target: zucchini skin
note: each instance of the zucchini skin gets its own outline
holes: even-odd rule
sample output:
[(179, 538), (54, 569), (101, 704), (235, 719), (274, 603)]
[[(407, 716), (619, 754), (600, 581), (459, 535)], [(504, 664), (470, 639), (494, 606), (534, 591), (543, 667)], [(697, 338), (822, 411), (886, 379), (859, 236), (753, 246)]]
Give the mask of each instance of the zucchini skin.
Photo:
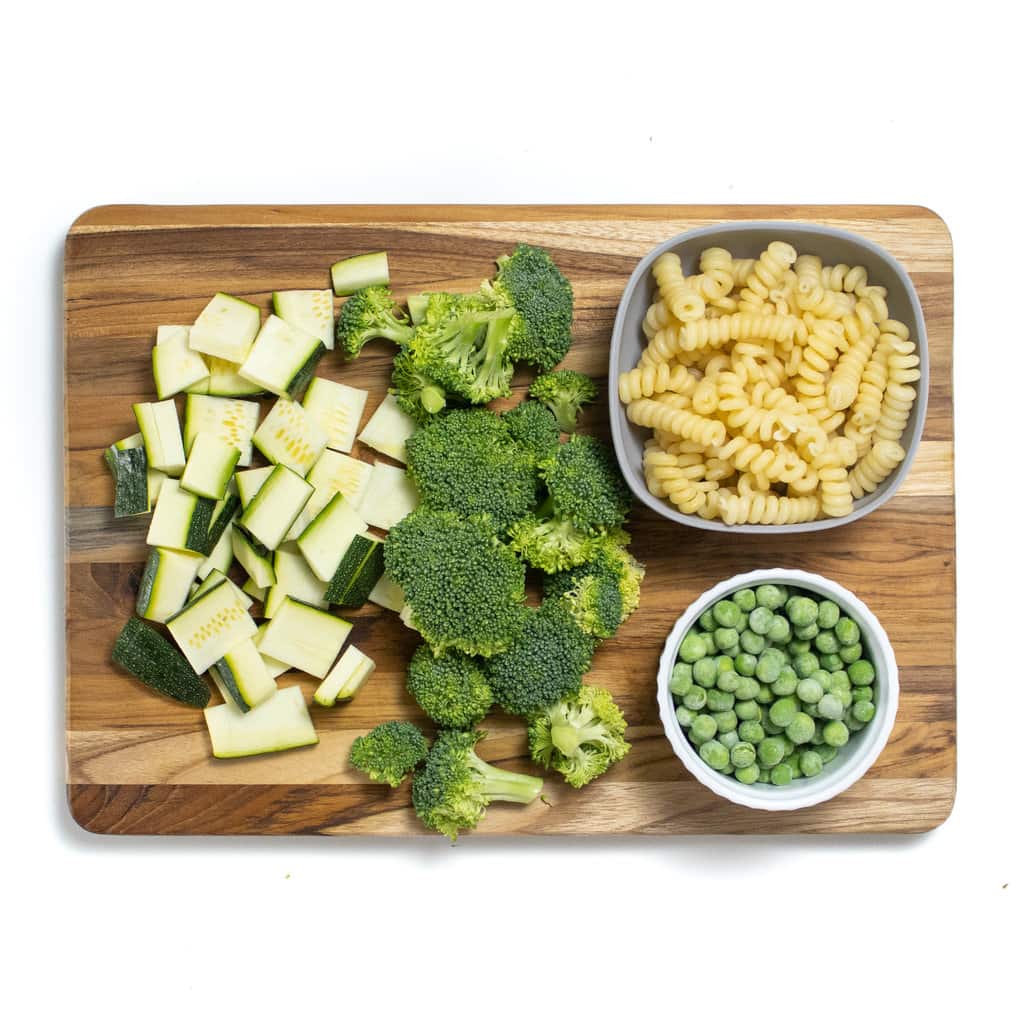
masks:
[(112, 656), (114, 663), (154, 690), (191, 707), (206, 708), (210, 699), (210, 688), (195, 672), (184, 657), (164, 636), (138, 618), (133, 618), (126, 623), (114, 645)]
[(103, 455), (114, 479), (115, 489), (114, 511), (115, 519), (147, 513), (150, 509), (147, 474), (148, 464), (144, 448), (119, 449), (108, 448)]
[(383, 542), (368, 542), (364, 537), (357, 536), (350, 545), (324, 595), (325, 599), (331, 604), (358, 608), (367, 602), (370, 592), (384, 572)]
[(318, 347), (310, 356), (304, 364), (295, 374), (287, 386), (287, 393), (292, 400), (300, 401), (314, 375), (319, 362), (328, 349), (321, 341)]
[(241, 508), (241, 500), (237, 494), (228, 494), (224, 500), (223, 508), (210, 527), (208, 537), (209, 551), (203, 552), (208, 555), (215, 548), (221, 537)]
[(212, 552), (215, 541), (210, 542), (212, 513), (216, 505), (216, 500), (197, 496), (192, 516), (190, 520), (186, 542), (186, 548), (204, 555), (208, 555)]
[(147, 560), (139, 587), (136, 604), (136, 615), (144, 616), (150, 602), (153, 587), (160, 564), (160, 552), (159, 548), (152, 548)]

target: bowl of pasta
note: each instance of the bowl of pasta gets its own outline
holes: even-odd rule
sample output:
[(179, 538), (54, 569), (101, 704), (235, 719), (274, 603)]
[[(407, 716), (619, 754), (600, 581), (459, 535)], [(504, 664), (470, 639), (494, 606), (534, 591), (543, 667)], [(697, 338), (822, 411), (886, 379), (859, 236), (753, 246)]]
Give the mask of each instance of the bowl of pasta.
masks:
[(927, 408), (928, 348), (921, 304), (905, 268), (882, 247), (850, 232), (814, 224), (766, 221), (722, 224), (690, 231), (663, 242), (640, 261), (626, 285), (614, 325), (609, 363), (611, 425), (615, 450), (626, 481), (639, 500), (669, 520), (704, 529), (756, 533), (813, 531), (847, 524), (878, 508), (896, 492), (910, 468), (923, 428)]
[[(798, 570), (778, 568), (745, 573), (723, 581), (697, 598), (676, 622), (665, 643), (659, 664), (657, 686), (660, 718), (673, 751), (692, 776), (719, 796), (752, 809), (773, 811), (802, 809), (827, 801), (851, 787), (871, 768), (887, 743), (896, 718), (899, 695), (898, 669), (893, 648), (881, 623), (857, 596), (831, 579)], [(739, 635), (734, 649), (719, 647), (714, 639), (731, 630)]]

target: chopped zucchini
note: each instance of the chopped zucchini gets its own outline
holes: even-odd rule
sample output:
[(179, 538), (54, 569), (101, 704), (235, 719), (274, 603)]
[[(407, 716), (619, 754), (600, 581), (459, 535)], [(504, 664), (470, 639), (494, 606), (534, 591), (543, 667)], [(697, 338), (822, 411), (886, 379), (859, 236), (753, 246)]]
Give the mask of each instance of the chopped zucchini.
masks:
[(189, 326), (160, 326), (157, 330), (157, 342), (152, 351), (152, 372), (158, 398), (163, 399), (197, 386), (208, 387), (209, 368), (201, 355), (189, 347)]
[(351, 607), (360, 607), (366, 602), (370, 593), (384, 573), (383, 545), (380, 539), (369, 533), (362, 533), (354, 537), (340, 563), (323, 597), (330, 603)]
[(181, 473), (185, 465), (185, 456), (177, 411), (173, 400), (169, 400), (153, 403), (135, 403), (133, 409), (143, 438), (148, 465), (173, 476)]
[(383, 399), (358, 437), (361, 442), (394, 459), (404, 463), (406, 459), (406, 440), (417, 428), (417, 422), (399, 408), (393, 395), (389, 394)]
[(268, 587), (274, 583), (276, 579), (269, 551), (262, 545), (255, 541), (236, 523), (231, 530), (231, 543), (234, 556), (255, 584), (260, 587)]
[(350, 700), (366, 681), (375, 669), (375, 662), (353, 645), (349, 645), (330, 672), (324, 679), (313, 695), (314, 702), (326, 707), (332, 706), (339, 700)]
[(297, 540), (298, 547), (316, 577), (326, 584), (330, 583), (341, 560), (355, 536), (365, 531), (367, 525), (343, 495), (337, 493)]
[(351, 295), (362, 288), (375, 285), (386, 285), (390, 282), (387, 252), (374, 252), (355, 256), (336, 261), (331, 268), (331, 276), (334, 293), (339, 296)]
[(381, 462), (376, 462), (358, 511), (368, 524), (388, 531), (415, 508), (418, 503), (418, 495), (414, 486), (404, 470)]
[(227, 444), (239, 450), (240, 454), (237, 465), (242, 468), (250, 466), (252, 461), (252, 438), (259, 422), (260, 408), (258, 402), (204, 395), (189, 395), (186, 400), (184, 419), (184, 445), (186, 454), (191, 452), (192, 444), (199, 433), (211, 433)]
[(146, 474), (148, 499), (150, 508), (152, 508), (158, 498), (163, 483), (167, 478), (167, 474), (148, 466)]
[(226, 532), (228, 527), (234, 520), (241, 508), (241, 502), (232, 481), (228, 483), (227, 493), (224, 498), (217, 502), (212, 513), (212, 523), (209, 534), (208, 545), (211, 551), (220, 543)]
[(318, 740), (301, 688), (294, 685), (277, 691), (261, 704), (247, 713), (243, 713), (231, 702), (204, 709), (204, 713), (211, 740), (213, 755), (217, 758), (231, 758), (276, 752), (316, 744)]
[(370, 601), (382, 607), (395, 612), (401, 612), (405, 604), (404, 591), (386, 571), (368, 595)]
[(274, 466), (267, 466), (235, 472), (235, 480), (242, 508), (245, 509), (258, 492), (273, 471)]
[(198, 496), (180, 488), (178, 480), (168, 476), (163, 482), (147, 535), (146, 541), (150, 546), (171, 548), (196, 552), (205, 556), (212, 548), (209, 537), (213, 511), (216, 503), (211, 499)]
[(184, 606), (189, 596), (189, 589), (203, 560), (203, 555), (157, 547), (152, 549), (144, 569), (137, 596), (136, 611), (140, 617), (162, 623)]
[(254, 434), (253, 443), (270, 462), (284, 465), (304, 477), (313, 466), (327, 445), (326, 435), (312, 417), (303, 409), (302, 405), (282, 396), (276, 402)]
[(242, 587), (243, 592), (248, 595), (256, 601), (263, 603), (269, 587), (258, 587), (251, 577), (248, 577)]
[(302, 395), (314, 373), (316, 366), (326, 349), (318, 337), (288, 323), (272, 313), (261, 327), (247, 359), (240, 367), (239, 374), (277, 395), (297, 399)]
[(194, 588), (189, 597), (190, 603), (222, 582), (226, 582), (235, 592), (236, 599), (243, 610), (248, 610), (254, 601), (249, 595), (222, 572), (218, 570), (214, 570)]
[(196, 575), (198, 579), (205, 580), (214, 570), (226, 575), (233, 561), (230, 532), (225, 529), (221, 534), (211, 552), (198, 568)]
[(166, 621), (169, 631), (196, 672), (204, 672), (245, 639), (254, 635), (257, 628), (250, 615), (239, 603), (237, 589), (224, 580), (192, 601), (182, 610)]
[(273, 617), (285, 597), (292, 597), (309, 604), (325, 609), (329, 606), (324, 596), (325, 586), (310, 570), (304, 558), (298, 550), (289, 545), (274, 551), (274, 564), (276, 583), (268, 589), (263, 611), (267, 618)]
[(334, 348), (334, 325), (333, 302), (331, 289), (324, 290), (301, 290), (277, 291), (272, 293), (273, 312), (283, 320), (319, 338), (328, 350)]
[(342, 494), (354, 508), (358, 507), (366, 490), (373, 467), (369, 464), (328, 448), (322, 454), (305, 478), (315, 489), (304, 511), (313, 519), (337, 493)]
[(252, 639), (246, 639), (230, 651), (211, 668), (211, 673), (242, 712), (248, 712), (270, 698), (277, 690), (277, 686)]
[(331, 667), (352, 627), (350, 623), (316, 607), (286, 596), (277, 610), (259, 644), (260, 653), (272, 657), (312, 676), (323, 678)]
[(303, 401), (303, 406), (318, 424), (326, 435), (328, 448), (341, 452), (351, 452), (358, 427), (368, 395), (366, 391), (320, 377), (314, 377), (310, 382)]
[(260, 395), (264, 393), (262, 387), (240, 376), (239, 372), (240, 364), (219, 359), (211, 356), (206, 359), (210, 369), (210, 374), (207, 392), (210, 396), (223, 397), (239, 397)]
[[(261, 653), (262, 658), (272, 676), (276, 678), (290, 669), (290, 666), (267, 655)], [(254, 638), (254, 642), (258, 650), (269, 625), (269, 621), (266, 621), (258, 628), (257, 633)]]
[(181, 486), (192, 493), (219, 501), (224, 498), (240, 455), (239, 449), (228, 444), (212, 433), (201, 432), (194, 438), (180, 482)]
[(109, 449), (115, 449), (120, 451), (135, 448), (139, 448), (144, 446), (144, 440), (141, 431), (120, 440), (111, 445)]
[(245, 508), (239, 522), (249, 534), (270, 550), (275, 550), (282, 542), (313, 492), (313, 487), (299, 475), (284, 465), (277, 465)]
[(114, 518), (119, 518), (143, 514), (151, 510), (148, 479), (148, 469), (145, 449), (141, 447), (118, 449), (113, 445), (105, 450), (104, 457), (114, 479)]
[(141, 620), (133, 618), (123, 628), (113, 648), (112, 661), (155, 690), (192, 707), (205, 708), (210, 697), (209, 687), (165, 637)]
[(196, 320), (190, 331), (189, 344), (194, 351), (239, 364), (243, 363), (247, 357), (260, 327), (260, 311), (258, 307), (246, 301), (224, 293), (217, 293), (210, 301)]
[(411, 323), (415, 326), (421, 323), (425, 316), (427, 307), (429, 303), (429, 293), (419, 293), (408, 296), (407, 303)]

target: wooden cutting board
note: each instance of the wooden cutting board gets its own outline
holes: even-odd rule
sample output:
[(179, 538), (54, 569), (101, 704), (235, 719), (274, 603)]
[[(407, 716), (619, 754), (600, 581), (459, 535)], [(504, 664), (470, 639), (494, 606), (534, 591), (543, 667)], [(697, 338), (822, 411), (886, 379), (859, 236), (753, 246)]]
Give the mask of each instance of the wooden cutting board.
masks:
[[(907, 483), (882, 510), (845, 528), (789, 538), (731, 535), (682, 528), (638, 507), (631, 526), (635, 555), (648, 565), (640, 610), (597, 654), (589, 680), (614, 692), (631, 726), (632, 753), (604, 777), (578, 793), (551, 778), (545, 804), (491, 807), (478, 832), (494, 834), (917, 832), (933, 828), (949, 816), (955, 793), (955, 604), (952, 379), (952, 248), (946, 225), (929, 210), (915, 207), (708, 207), (674, 206), (510, 207), (463, 206), (151, 207), (114, 206), (89, 210), (73, 224), (66, 241), (67, 777), (71, 813), (84, 828), (98, 833), (423, 834), (410, 807), (408, 784), (396, 791), (369, 784), (345, 765), (352, 740), (382, 720), (402, 716), (424, 721), (404, 689), (404, 668), (417, 640), (393, 615), (370, 604), (356, 613), (352, 639), (379, 663), (376, 675), (350, 706), (312, 710), (321, 743), (305, 750), (225, 762), (212, 758), (201, 714), (163, 699), (113, 669), (108, 658), (116, 635), (131, 613), (145, 552), (145, 523), (112, 519), (112, 486), (101, 456), (104, 446), (136, 430), (130, 403), (153, 398), (149, 353), (159, 323), (190, 323), (218, 289), (237, 294), (269, 310), (270, 290), (328, 287), (328, 265), (346, 254), (387, 249), (397, 296), (432, 288), (472, 289), (493, 272), (493, 260), (520, 240), (547, 247), (575, 286), (575, 340), (566, 365), (604, 379), (615, 307), (635, 262), (655, 244), (684, 230), (720, 221), (770, 218), (819, 222), (855, 231), (888, 248), (909, 270), (924, 305), (931, 356), (930, 405), (922, 443)], [(851, 789), (825, 805), (789, 813), (756, 812), (733, 805), (710, 793), (683, 770), (662, 734), (655, 699), (655, 666), (665, 635), (689, 602), (715, 582), (742, 571), (777, 566), (795, 567), (829, 576), (864, 598), (886, 627), (899, 660), (902, 694), (892, 739), (871, 772)], [(351, 365), (327, 354), (319, 373), (371, 390), (367, 416), (386, 391), (392, 348), (375, 342)], [(509, 769), (530, 771), (521, 722), (494, 715), (481, 753)], [(582, 428), (607, 434), (607, 413), (601, 404), (588, 410)], [(308, 695), (314, 682), (293, 673)]]

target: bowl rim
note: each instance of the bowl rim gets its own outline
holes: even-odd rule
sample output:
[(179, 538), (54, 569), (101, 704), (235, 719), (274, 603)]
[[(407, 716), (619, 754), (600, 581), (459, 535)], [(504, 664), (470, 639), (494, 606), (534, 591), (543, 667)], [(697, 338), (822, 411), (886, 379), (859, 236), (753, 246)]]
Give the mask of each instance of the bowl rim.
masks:
[[(657, 681), (659, 713), (666, 736), (676, 755), (690, 774), (714, 793), (732, 802), (755, 810), (782, 811), (807, 808), (832, 799), (859, 781), (873, 765), (888, 741), (896, 718), (899, 700), (898, 668), (894, 652), (886, 632), (873, 612), (847, 588), (820, 575), (796, 569), (775, 568), (756, 570), (736, 575), (711, 587), (694, 600), (676, 621), (666, 639), (659, 662)], [(886, 708), (858, 735), (862, 739), (856, 756), (829, 780), (828, 766), (810, 785), (801, 786), (801, 779), (786, 787), (771, 787), (761, 783), (743, 784), (712, 769), (703, 762), (684, 734), (675, 717), (675, 706), (668, 684), (680, 642), (687, 631), (709, 605), (731, 592), (771, 582), (799, 586), (834, 600), (855, 618), (862, 629), (870, 632), (876, 660), (880, 659), (885, 671), (876, 673), (886, 687)], [(777, 795), (770, 798), (760, 795), (767, 791)]]
[[(917, 291), (903, 265), (882, 246), (854, 232), (803, 221), (773, 220), (725, 221), (685, 231), (662, 242), (641, 258), (627, 282), (618, 305), (609, 347), (608, 390), (609, 416), (614, 450), (622, 473), (633, 495), (645, 505), (664, 518), (680, 524), (710, 531), (755, 534), (803, 533), (836, 528), (855, 521), (879, 508), (896, 494), (910, 470), (917, 453), (927, 415), (930, 367), (925, 318)], [(618, 397), (617, 381), (621, 370), (619, 365), (629, 300), (658, 256), (691, 240), (718, 235), (728, 231), (772, 231), (784, 238), (788, 230), (844, 241), (868, 250), (887, 265), (898, 278), (908, 297), (913, 315), (921, 373), (912, 413), (914, 424), (904, 459), (885, 487), (859, 500), (849, 515), (793, 524), (726, 524), (718, 520), (681, 512), (650, 493), (625, 456), (627, 426), (624, 407)]]

